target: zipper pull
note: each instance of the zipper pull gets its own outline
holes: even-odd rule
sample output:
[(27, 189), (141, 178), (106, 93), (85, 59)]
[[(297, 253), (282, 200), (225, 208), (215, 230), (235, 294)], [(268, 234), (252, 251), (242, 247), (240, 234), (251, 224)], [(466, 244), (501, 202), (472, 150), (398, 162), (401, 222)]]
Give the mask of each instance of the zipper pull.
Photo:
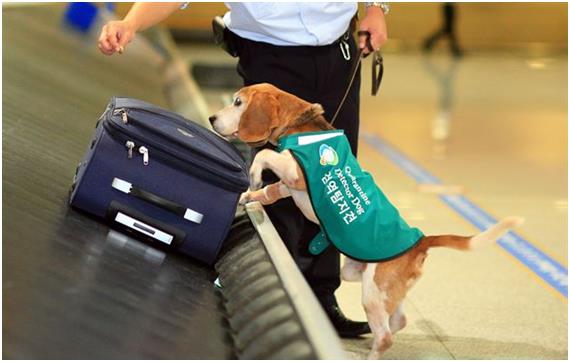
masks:
[(144, 165), (148, 165), (149, 161), (149, 153), (147, 148), (143, 146), (139, 147), (139, 154), (140, 152), (143, 156), (143, 163)]
[(132, 141), (127, 141), (126, 144), (126, 146), (128, 150), (128, 158), (131, 159), (132, 157), (132, 153), (134, 146), (135, 148), (135, 143)]
[(117, 109), (114, 111), (114, 115), (116, 115), (121, 114), (122, 120), (124, 124), (127, 124), (128, 122), (128, 117), (126, 109), (122, 108), (121, 109)]

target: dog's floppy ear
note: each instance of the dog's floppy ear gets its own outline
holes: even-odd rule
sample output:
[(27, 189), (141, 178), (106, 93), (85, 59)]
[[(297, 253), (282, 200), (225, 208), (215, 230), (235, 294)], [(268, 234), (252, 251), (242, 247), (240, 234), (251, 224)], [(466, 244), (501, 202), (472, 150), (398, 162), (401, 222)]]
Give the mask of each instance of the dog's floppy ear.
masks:
[(325, 112), (321, 104), (317, 103), (313, 103), (312, 105), (311, 103), (310, 109), (317, 115), (321, 115), (325, 113)]
[(268, 92), (253, 92), (250, 96), (247, 102), (247, 108), (241, 117), (238, 127), (238, 135), (241, 140), (247, 143), (258, 143), (268, 140), (272, 130), (278, 126), (279, 122), (278, 116), (279, 104), (276, 98)]

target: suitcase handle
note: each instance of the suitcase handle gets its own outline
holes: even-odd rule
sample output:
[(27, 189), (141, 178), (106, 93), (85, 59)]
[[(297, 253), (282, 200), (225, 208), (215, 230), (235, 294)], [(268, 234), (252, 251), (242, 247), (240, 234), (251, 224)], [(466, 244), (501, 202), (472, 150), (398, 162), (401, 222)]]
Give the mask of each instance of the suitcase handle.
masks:
[(112, 187), (120, 191), (145, 201), (182, 217), (185, 219), (200, 225), (203, 218), (203, 214), (174, 202), (147, 191), (130, 183), (129, 182), (118, 178), (113, 178)]
[(117, 212), (114, 221), (137, 231), (151, 237), (168, 245), (170, 245), (174, 239), (173, 235), (164, 232), (154, 227), (120, 212)]
[(130, 231), (134, 231), (143, 236), (153, 240), (157, 240), (171, 247), (179, 248), (186, 238), (186, 234), (181, 230), (149, 217), (131, 208), (116, 201), (112, 201), (109, 206), (106, 217), (112, 224), (118, 225)]

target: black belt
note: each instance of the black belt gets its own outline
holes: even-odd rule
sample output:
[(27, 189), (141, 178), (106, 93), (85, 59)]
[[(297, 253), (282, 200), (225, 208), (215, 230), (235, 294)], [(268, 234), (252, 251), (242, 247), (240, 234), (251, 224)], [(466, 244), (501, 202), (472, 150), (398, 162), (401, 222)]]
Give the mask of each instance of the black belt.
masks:
[(234, 41), (251, 44), (258, 48), (269, 50), (276, 53), (293, 54), (307, 54), (307, 52), (324, 52), (329, 51), (333, 47), (337, 47), (344, 42), (346, 43), (351, 33), (347, 30), (343, 35), (331, 43), (323, 45), (277, 45), (265, 42), (248, 39), (240, 36), (228, 29), (227, 32), (231, 34), (230, 37), (232, 37)]

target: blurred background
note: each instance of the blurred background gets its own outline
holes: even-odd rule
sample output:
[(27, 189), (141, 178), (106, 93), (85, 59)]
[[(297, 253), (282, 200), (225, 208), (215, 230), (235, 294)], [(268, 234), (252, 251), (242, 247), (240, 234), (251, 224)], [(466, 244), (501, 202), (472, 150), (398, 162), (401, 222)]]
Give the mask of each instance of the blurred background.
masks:
[[(524, 3), (454, 3), (456, 21), (455, 32), (463, 48), (476, 51), (487, 50), (502, 51), (506, 50), (566, 52), (568, 41), (567, 3), (556, 3), (526, 2)], [(442, 26), (443, 3), (396, 3), (391, 3), (391, 12), (387, 18), (390, 40), (385, 47), (385, 51), (400, 51), (417, 49), (422, 46), (427, 36)], [(165, 22), (166, 26), (177, 34), (198, 37), (211, 38), (211, 20), (213, 16), (223, 14), (228, 10), (223, 3), (193, 3), (188, 10), (176, 13)], [(119, 3), (116, 12), (121, 16), (125, 15), (132, 3)], [(360, 13), (365, 9), (361, 2)]]
[[(405, 304), (409, 325), (395, 336), (393, 347), (383, 357), (389, 359), (568, 359), (567, 263), (568, 259), (568, 3), (525, 3), (392, 3), (387, 19), (389, 40), (383, 49), (385, 72), (378, 96), (370, 96), (370, 58), (362, 63), (360, 162), (374, 177), (408, 222), (428, 233), (473, 234), (498, 219), (511, 215), (523, 216), (527, 223), (496, 245), (472, 254), (435, 249), (426, 263), (425, 274), (410, 293)], [(3, 272), (3, 358), (181, 358), (222, 359), (236, 356), (217, 296), (210, 287), (217, 273), (189, 259), (158, 251), (134, 239), (110, 233), (108, 228), (67, 208), (66, 197), (78, 161), (82, 158), (96, 121), (112, 95), (135, 97), (168, 108), (208, 127), (207, 117), (230, 102), (242, 83), (235, 70), (237, 62), (212, 42), (211, 19), (228, 11), (223, 3), (192, 3), (160, 25), (138, 35), (121, 56), (103, 57), (95, 43), (105, 21), (124, 17), (132, 3), (88, 4), (71, 12), (69, 3), (3, 3)], [(351, 319), (364, 320), (359, 284), (343, 283), (337, 294), (342, 309)], [(368, 337), (342, 341), (349, 358), (365, 358), (372, 339)], [(250, 152), (246, 145), (236, 144), (247, 158)]]

